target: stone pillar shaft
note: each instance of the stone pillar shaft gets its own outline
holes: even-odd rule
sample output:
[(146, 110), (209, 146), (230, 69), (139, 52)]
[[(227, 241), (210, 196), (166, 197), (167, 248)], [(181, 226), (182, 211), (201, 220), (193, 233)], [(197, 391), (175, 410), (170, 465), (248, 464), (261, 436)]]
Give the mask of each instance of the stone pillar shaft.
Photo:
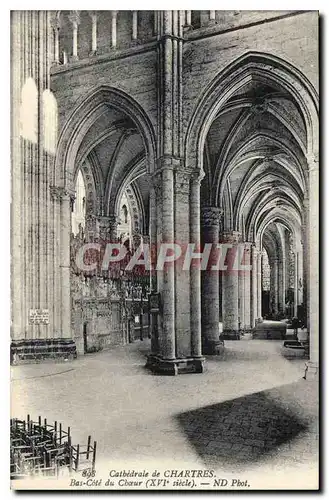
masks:
[(55, 26), (54, 29), (54, 60), (55, 64), (59, 64), (59, 27)]
[[(191, 340), (191, 355), (199, 358), (202, 354), (201, 329), (201, 278), (200, 269), (196, 266), (191, 265), (190, 270), (190, 310)], [(200, 236), (200, 179), (196, 177), (192, 177), (190, 184), (190, 242), (196, 244), (194, 245), (197, 252), (201, 245)]]
[(97, 13), (94, 11), (93, 10), (90, 14), (90, 15), (92, 22), (92, 52), (94, 55), (97, 51)]
[(308, 268), (307, 272), (308, 282), (307, 290), (308, 306), (308, 326), (310, 349), (310, 359), (306, 367), (305, 378), (314, 378), (318, 376), (319, 362), (319, 165), (318, 152), (309, 157), (308, 161), (309, 167), (309, 202), (307, 222), (308, 222), (308, 236), (307, 240), (308, 260)]
[(72, 56), (73, 60), (79, 59), (78, 58), (78, 26), (80, 22), (80, 16), (78, 12), (79, 11), (72, 11), (70, 15), (69, 16), (69, 20), (71, 21), (72, 25), (72, 34), (73, 38), (72, 43)]
[[(175, 287), (174, 264), (172, 263), (164, 267), (162, 287), (163, 311), (163, 328), (160, 339), (162, 355), (165, 359), (175, 359), (175, 316), (174, 312), (175, 296)], [(165, 168), (162, 172), (162, 239), (164, 243), (172, 243), (174, 239), (174, 218), (173, 193), (174, 189), (173, 178), (173, 170), (169, 168)]]
[(207, 270), (202, 271), (202, 292), (201, 296), (202, 306), (202, 334), (203, 354), (216, 354), (220, 344), (219, 335), (219, 279), (218, 270), (212, 270), (211, 266), (217, 262), (216, 256), (218, 251), (217, 246), (219, 242), (219, 232), (220, 210), (216, 207), (205, 207), (201, 209), (202, 231), (202, 244), (211, 243), (212, 247)]
[(257, 256), (257, 319), (261, 319), (262, 317), (262, 254), (261, 250), (259, 250)]
[(224, 339), (239, 340), (240, 338), (239, 323), (239, 271), (236, 269), (235, 262), (240, 263), (240, 252), (238, 244), (241, 236), (240, 233), (234, 232), (226, 232), (223, 236), (223, 241), (233, 246), (228, 249), (226, 261), (227, 265), (227, 269), (223, 273), (223, 335)]
[(295, 252), (294, 265), (294, 316), (297, 317), (298, 311), (298, 273), (299, 275), (298, 266), (298, 254), (299, 253)]
[(72, 334), (71, 329), (71, 305), (70, 282), (70, 245), (71, 223), (71, 205), (70, 196), (67, 192), (63, 191), (61, 199), (60, 218), (61, 216), (61, 251), (60, 256), (61, 278), (61, 315), (62, 319), (61, 326), (62, 331), (61, 336), (65, 338), (70, 338)]
[(111, 47), (115, 49), (117, 45), (117, 11), (112, 11), (112, 21), (111, 40)]
[(238, 276), (238, 306), (239, 304), (238, 311), (238, 319), (239, 331), (240, 329), (244, 330), (245, 326), (245, 276), (243, 272), (239, 271)]
[(251, 324), (252, 328), (254, 328), (256, 323), (257, 317), (257, 281), (257, 250), (255, 246), (256, 245), (252, 245), (251, 250), (252, 269), (251, 272), (251, 288), (252, 292), (251, 297)]
[(133, 11), (132, 14), (132, 40), (135, 41), (138, 39), (138, 11)]
[[(251, 272), (252, 271), (248, 270), (243, 271), (244, 279), (244, 327), (245, 331), (249, 331), (251, 328)], [(245, 266), (252, 266), (251, 257), (251, 243), (245, 242), (245, 251), (244, 256), (245, 254), (244, 262)]]

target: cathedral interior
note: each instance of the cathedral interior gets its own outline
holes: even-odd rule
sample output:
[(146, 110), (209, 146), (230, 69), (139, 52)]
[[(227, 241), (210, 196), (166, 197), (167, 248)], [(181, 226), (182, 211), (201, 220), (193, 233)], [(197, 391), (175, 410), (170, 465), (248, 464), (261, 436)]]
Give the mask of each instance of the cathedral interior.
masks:
[[(318, 155), (318, 14), (314, 11), (15, 11), (11, 13), (12, 55), (12, 303), (11, 360), (16, 370), (33, 370), (33, 363), (53, 359), (66, 359), (70, 365), (92, 363), (91, 373), (109, 357), (127, 369), (130, 355), (132, 375), (145, 365), (158, 375), (179, 375), (197, 385), (223, 367), (232, 375), (228, 362), (241, 358), (242, 365), (238, 405), (247, 406), (242, 371), (253, 376), (243, 364), (246, 355), (251, 368), (259, 355), (260, 369), (284, 371), (285, 383), (317, 379), (319, 356), (318, 281)], [(203, 248), (207, 243), (213, 253), (219, 245), (228, 245), (227, 265), (238, 248), (243, 248), (242, 262), (251, 270), (220, 272), (191, 266), (187, 271), (179, 259), (161, 270), (126, 270), (122, 264), (86, 272), (77, 266), (76, 254), (83, 245), (121, 243), (131, 257), (141, 247), (156, 248), (164, 242)], [(227, 412), (224, 401), (216, 406), (213, 399), (205, 411), (181, 412), (176, 423), (187, 433), (199, 455), (209, 455), (206, 438), (194, 442), (192, 421)], [(281, 366), (289, 354), (297, 361), (286, 373)], [(267, 407), (270, 396), (263, 394), (251, 404)], [(258, 380), (259, 390), (271, 391), (278, 381), (273, 379), (268, 387)], [(170, 377), (164, 380), (164, 401), (170, 388)], [(40, 363), (36, 369), (52, 370), (51, 365)], [(262, 357), (263, 349), (270, 349), (266, 363)], [(28, 408), (27, 400), (22, 397), (22, 411)]]

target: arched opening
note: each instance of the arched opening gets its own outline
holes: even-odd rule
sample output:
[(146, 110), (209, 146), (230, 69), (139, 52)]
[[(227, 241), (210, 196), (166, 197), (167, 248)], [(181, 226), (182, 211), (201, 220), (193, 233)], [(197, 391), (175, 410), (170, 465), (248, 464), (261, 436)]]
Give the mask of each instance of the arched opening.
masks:
[(262, 253), (262, 318), (268, 318), (270, 311), (270, 265), (269, 261), (268, 254), (265, 248), (263, 248)]
[[(186, 142), (187, 163), (192, 168), (201, 167), (203, 176), (201, 184), (201, 227), (210, 242), (215, 245), (220, 241), (237, 249), (242, 245), (250, 260), (251, 274), (224, 270), (220, 276), (205, 272), (201, 296), (204, 303), (202, 323), (204, 331), (214, 330), (216, 322), (222, 317), (223, 338), (237, 339), (263, 321), (263, 314), (274, 315), (277, 320), (288, 318), (302, 308), (298, 288), (302, 281), (302, 288), (306, 287), (305, 278), (301, 268), (306, 265), (302, 234), (302, 222), (305, 218), (305, 201), (308, 196), (308, 152), (316, 142), (316, 114), (314, 104), (315, 95), (308, 82), (301, 83), (299, 74), (278, 59), (259, 54), (250, 54), (232, 64), (217, 77), (200, 100), (189, 127)], [(267, 284), (269, 276), (276, 293), (263, 287), (264, 259), (266, 262)], [(287, 241), (287, 227), (289, 235), (293, 235), (294, 258), (298, 264), (291, 265), (292, 254)], [(294, 81), (306, 86), (298, 95), (292, 86)], [(203, 337), (212, 336), (213, 343), (219, 335), (207, 333)], [(291, 289), (292, 278), (289, 273), (293, 269), (294, 285)], [(212, 290), (211, 298), (207, 299), (207, 290)], [(274, 311), (270, 301), (274, 302)], [(294, 297), (291, 301), (292, 290)]]
[[(89, 350), (99, 350), (110, 345), (125, 344), (134, 340), (147, 338), (149, 334), (147, 307), (147, 295), (150, 289), (150, 275), (139, 275), (137, 271), (125, 271), (127, 263), (142, 242), (149, 243), (150, 191), (149, 172), (153, 170), (154, 140), (151, 127), (143, 111), (129, 98), (119, 91), (102, 87), (76, 109), (60, 138), (56, 164), (63, 158), (64, 164), (63, 174), (68, 191), (74, 193), (75, 199), (72, 212), (71, 263), (70, 285), (72, 309), (71, 313), (74, 332), (78, 349), (83, 352), (84, 339), (81, 325), (88, 321), (87, 341)], [(76, 259), (77, 251), (86, 244), (98, 246), (84, 254), (86, 260), (95, 264), (93, 271), (77, 270)], [(117, 263), (112, 258), (104, 265), (107, 245), (124, 243), (127, 254)], [(74, 129), (80, 133), (71, 135)]]
[(74, 207), (72, 213), (72, 232), (74, 236), (85, 231), (86, 221), (86, 192), (85, 183), (80, 169), (77, 176), (75, 191), (75, 196)]

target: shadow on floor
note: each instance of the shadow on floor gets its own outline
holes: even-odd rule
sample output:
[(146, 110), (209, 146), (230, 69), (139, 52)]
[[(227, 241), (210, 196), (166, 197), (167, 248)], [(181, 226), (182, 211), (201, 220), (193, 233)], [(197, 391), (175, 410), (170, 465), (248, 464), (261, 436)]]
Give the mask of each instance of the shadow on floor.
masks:
[(249, 464), (264, 459), (266, 455), (273, 454), (280, 446), (288, 443), (308, 429), (307, 420), (304, 416), (298, 417), (291, 409), (291, 402), (284, 405), (276, 395), (273, 399), (268, 390), (221, 403), (194, 410), (180, 414), (176, 417), (181, 427), (198, 454), (207, 467), (234, 466), (242, 469)]

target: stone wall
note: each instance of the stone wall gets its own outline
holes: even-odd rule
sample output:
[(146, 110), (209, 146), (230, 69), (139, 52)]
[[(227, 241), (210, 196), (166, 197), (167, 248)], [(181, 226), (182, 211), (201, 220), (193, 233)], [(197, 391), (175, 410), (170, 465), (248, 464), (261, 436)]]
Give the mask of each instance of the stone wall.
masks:
[[(216, 24), (211, 26), (207, 24), (208, 11), (201, 11), (201, 28), (187, 31), (184, 36), (183, 69), (182, 73), (183, 83), (183, 122), (186, 129), (198, 101), (210, 83), (222, 70), (239, 57), (251, 51), (256, 51), (282, 58), (300, 70), (318, 90), (318, 41), (317, 12), (261, 11), (216, 11)], [(103, 84), (119, 88), (131, 96), (141, 105), (148, 115), (155, 129), (157, 124), (157, 43), (146, 35), (152, 23), (144, 18), (145, 36), (141, 44), (133, 47), (119, 47), (114, 51), (109, 51), (106, 55), (86, 58), (86, 50), (82, 50), (82, 58), (78, 62), (52, 68), (51, 87), (56, 96), (59, 110), (59, 123), (61, 128), (77, 104), (95, 87)]]
[(258, 20), (257, 24), (251, 24), (245, 27), (236, 25), (235, 29), (223, 31), (213, 35), (197, 38), (197, 31), (189, 33), (184, 44), (183, 73), (183, 87), (184, 95), (183, 116), (185, 128), (187, 127), (198, 101), (214, 78), (228, 65), (241, 56), (251, 51), (277, 56), (291, 64), (303, 73), (318, 91), (318, 27), (317, 22), (318, 12), (307, 12), (296, 15), (283, 14), (282, 12), (276, 12), (276, 18), (265, 21), (259, 19), (261, 12), (247, 12), (240, 18), (246, 21)]

